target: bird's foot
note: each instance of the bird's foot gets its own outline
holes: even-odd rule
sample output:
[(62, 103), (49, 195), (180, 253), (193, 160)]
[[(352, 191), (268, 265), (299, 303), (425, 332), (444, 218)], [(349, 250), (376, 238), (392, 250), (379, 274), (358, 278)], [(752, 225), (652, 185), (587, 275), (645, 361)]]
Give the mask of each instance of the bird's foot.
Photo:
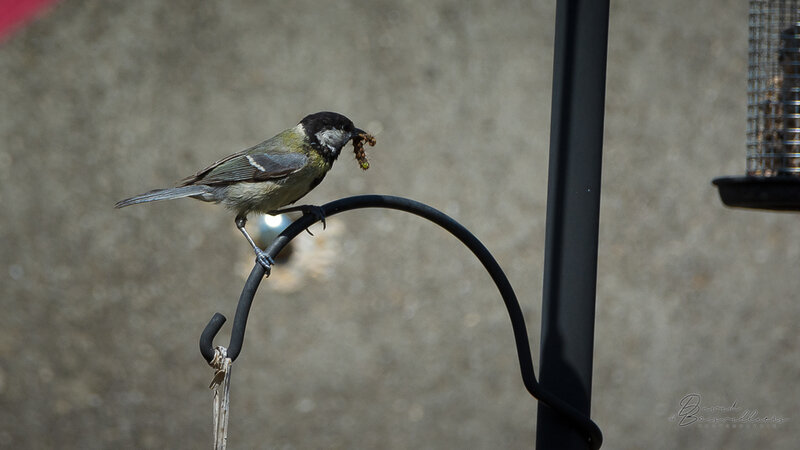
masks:
[(247, 221), (245, 216), (240, 215), (236, 217), (235, 222), (237, 227), (242, 233), (255, 252), (256, 258), (256, 262), (264, 268), (266, 277), (269, 277), (271, 270), (271, 266), (275, 263), (273, 258), (269, 254), (258, 247), (245, 229), (245, 225)]
[(316, 218), (320, 222), (321, 222), (323, 226), (323, 230), (327, 229), (326, 228), (326, 217), (323, 208), (319, 206), (313, 205), (304, 205), (302, 211), (304, 215), (310, 215)]
[(260, 249), (256, 248), (255, 252), (256, 256), (256, 262), (264, 268), (266, 277), (269, 277), (271, 273), (271, 268), (275, 263), (273, 258), (266, 252)]
[[(304, 215), (310, 215), (317, 219), (317, 221), (321, 222), (323, 226), (323, 230), (327, 229), (326, 228), (326, 217), (323, 208), (319, 206), (315, 205), (302, 205), (293, 207), (272, 211), (268, 214), (277, 215), (289, 212), (301, 211)], [(306, 230), (309, 234), (313, 236), (313, 233), (307, 228)]]

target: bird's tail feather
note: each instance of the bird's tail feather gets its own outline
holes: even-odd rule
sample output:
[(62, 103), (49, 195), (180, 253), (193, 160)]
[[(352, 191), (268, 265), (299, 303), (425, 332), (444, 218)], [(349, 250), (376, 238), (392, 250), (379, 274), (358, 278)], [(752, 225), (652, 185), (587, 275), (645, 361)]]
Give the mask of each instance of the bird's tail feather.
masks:
[(120, 208), (141, 203), (181, 198), (195, 196), (210, 193), (211, 189), (209, 186), (199, 185), (192, 185), (165, 189), (157, 189), (126, 199), (120, 201), (116, 203), (115, 208)]

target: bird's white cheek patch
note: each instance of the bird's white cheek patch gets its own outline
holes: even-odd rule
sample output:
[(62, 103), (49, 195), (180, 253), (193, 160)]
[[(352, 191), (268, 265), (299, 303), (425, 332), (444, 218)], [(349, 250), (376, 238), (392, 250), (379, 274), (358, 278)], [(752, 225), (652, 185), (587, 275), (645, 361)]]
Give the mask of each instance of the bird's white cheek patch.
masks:
[(251, 165), (257, 169), (262, 172), (266, 172), (266, 169), (258, 163), (249, 155), (246, 156), (246, 157), (248, 161)]
[(316, 134), (317, 139), (320, 144), (328, 149), (333, 153), (337, 153), (340, 148), (342, 147), (346, 140), (346, 134), (343, 130), (329, 129), (320, 132)]

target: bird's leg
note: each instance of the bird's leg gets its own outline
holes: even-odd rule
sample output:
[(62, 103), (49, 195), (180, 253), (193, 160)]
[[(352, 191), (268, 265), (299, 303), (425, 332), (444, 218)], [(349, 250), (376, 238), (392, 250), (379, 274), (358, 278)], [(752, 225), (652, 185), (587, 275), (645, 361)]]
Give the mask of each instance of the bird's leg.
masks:
[[(277, 215), (286, 213), (299, 211), (306, 215), (310, 215), (314, 216), (317, 220), (321, 222), (323, 226), (323, 230), (327, 229), (326, 228), (326, 218), (322, 207), (314, 205), (301, 205), (299, 206), (291, 207), (273, 211), (268, 212), (271, 215)], [(307, 229), (305, 230), (313, 236), (313, 234)]]
[(256, 261), (264, 268), (267, 278), (271, 272), (271, 266), (274, 265), (274, 260), (264, 251), (258, 247), (245, 229), (245, 225), (247, 221), (246, 216), (240, 216), (242, 215), (236, 217), (235, 222), (237, 227), (242, 233), (252, 247), (256, 255)]

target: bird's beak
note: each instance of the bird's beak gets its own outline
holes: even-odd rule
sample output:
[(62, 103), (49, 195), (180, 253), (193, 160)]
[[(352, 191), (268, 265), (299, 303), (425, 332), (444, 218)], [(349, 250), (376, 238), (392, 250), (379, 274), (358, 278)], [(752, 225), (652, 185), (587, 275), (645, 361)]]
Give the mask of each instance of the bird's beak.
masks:
[(370, 146), (374, 146), (376, 143), (374, 136), (367, 132), (358, 128), (355, 128), (351, 137), (355, 146), (363, 146), (363, 143), (367, 143)]

